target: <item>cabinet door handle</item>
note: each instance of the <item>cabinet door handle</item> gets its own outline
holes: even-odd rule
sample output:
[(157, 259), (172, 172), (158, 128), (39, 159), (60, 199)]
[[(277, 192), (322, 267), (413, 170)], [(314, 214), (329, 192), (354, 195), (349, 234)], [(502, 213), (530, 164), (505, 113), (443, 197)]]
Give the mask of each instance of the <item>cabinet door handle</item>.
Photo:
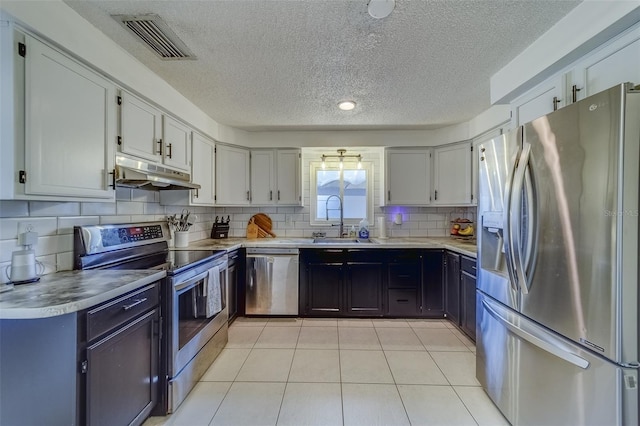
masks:
[(280, 190), (278, 190), (277, 193), (277, 200), (280, 201)]
[(110, 185), (113, 190), (116, 190), (116, 172), (114, 168), (113, 171), (108, 173), (110, 175), (112, 175), (112, 181), (111, 185)]
[(577, 88), (577, 85), (573, 85), (572, 88), (572, 101), (574, 104), (577, 100), (577, 92), (583, 89), (579, 88)]
[(388, 201), (391, 201), (390, 189), (389, 191), (388, 189)]
[(158, 151), (159, 155), (162, 155), (163, 153), (163, 142), (162, 137), (155, 142), (159, 145), (158, 147)]
[(434, 196), (434, 200), (437, 200), (438, 191), (437, 190), (433, 191), (435, 192)]
[(247, 191), (246, 196), (247, 201), (251, 200), (250, 199), (250, 191)]
[(167, 155), (171, 160), (172, 156), (172, 143), (169, 143), (167, 146), (168, 150), (168, 155)]
[(269, 200), (272, 201), (273, 199), (272, 195), (273, 191), (271, 189), (269, 192)]
[(558, 109), (558, 105), (561, 101), (562, 100), (557, 98), (559, 97), (555, 96), (553, 98), (553, 111), (556, 111)]
[(123, 306), (123, 310), (126, 311), (127, 311), (138, 305), (139, 305), (147, 301), (147, 298), (144, 298), (136, 300), (131, 304)]

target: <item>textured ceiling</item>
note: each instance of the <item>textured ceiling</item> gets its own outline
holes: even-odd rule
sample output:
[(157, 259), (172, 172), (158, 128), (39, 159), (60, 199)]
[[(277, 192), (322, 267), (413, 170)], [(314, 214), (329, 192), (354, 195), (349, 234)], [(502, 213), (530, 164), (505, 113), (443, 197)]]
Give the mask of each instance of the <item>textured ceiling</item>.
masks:
[[(577, 5), (580, 1), (515, 0), (438, 1), (416, 0), (396, 0), (395, 10), (386, 19), (376, 20), (367, 13), (367, 0), (263, 0), (157, 1), (65, 0), (68, 5), (174, 87), (216, 121), (245, 130), (364, 129), (423, 129), (440, 127), (468, 120), (489, 107), (489, 78)], [(159, 14), (199, 59), (193, 61), (163, 61), (122, 27), (110, 14)], [(338, 110), (337, 102), (344, 99), (354, 99), (357, 109), (347, 112)]]

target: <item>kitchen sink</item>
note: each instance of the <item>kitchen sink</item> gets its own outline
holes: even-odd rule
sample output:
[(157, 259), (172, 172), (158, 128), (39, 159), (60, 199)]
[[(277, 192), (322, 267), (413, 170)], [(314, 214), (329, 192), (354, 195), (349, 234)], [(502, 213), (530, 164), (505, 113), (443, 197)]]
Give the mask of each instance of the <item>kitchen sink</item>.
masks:
[(370, 239), (366, 239), (344, 238), (314, 238), (312, 243), (325, 244), (369, 244), (374, 243)]

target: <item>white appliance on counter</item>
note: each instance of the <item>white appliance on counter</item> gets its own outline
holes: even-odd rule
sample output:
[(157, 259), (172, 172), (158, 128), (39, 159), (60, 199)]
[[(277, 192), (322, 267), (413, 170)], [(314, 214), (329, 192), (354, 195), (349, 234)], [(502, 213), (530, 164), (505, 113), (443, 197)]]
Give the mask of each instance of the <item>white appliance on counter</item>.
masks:
[(480, 217), (477, 299), (477, 376), (483, 387), (508, 420), (515, 425), (635, 425), (639, 424), (638, 377), (639, 360), (638, 273), (638, 214), (640, 142), (640, 91), (633, 89), (631, 84), (622, 84), (537, 119), (509, 133), (480, 144), (478, 213)]

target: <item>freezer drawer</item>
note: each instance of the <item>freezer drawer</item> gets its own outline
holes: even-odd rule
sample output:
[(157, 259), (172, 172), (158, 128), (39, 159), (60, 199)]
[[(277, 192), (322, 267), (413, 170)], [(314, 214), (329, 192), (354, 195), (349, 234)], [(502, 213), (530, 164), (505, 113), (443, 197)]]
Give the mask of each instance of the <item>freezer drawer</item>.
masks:
[(246, 264), (246, 299), (245, 314), (250, 315), (298, 315), (298, 250), (286, 250), (279, 251), (255, 249), (247, 249)]
[(487, 393), (509, 421), (515, 425), (638, 425), (638, 369), (624, 369), (578, 346), (486, 296), (481, 292), (477, 292), (478, 332), (476, 376)]

